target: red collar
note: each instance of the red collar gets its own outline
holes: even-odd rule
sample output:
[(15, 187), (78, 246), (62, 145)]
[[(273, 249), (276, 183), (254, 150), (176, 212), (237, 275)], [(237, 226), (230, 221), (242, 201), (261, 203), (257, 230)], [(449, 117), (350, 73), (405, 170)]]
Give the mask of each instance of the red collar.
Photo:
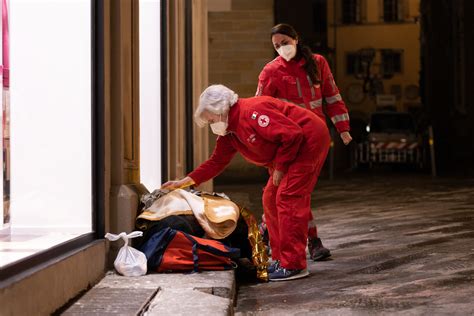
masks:
[(235, 132), (238, 126), (240, 113), (241, 99), (237, 99), (239, 100), (232, 106), (230, 108), (228, 116), (228, 124), (227, 131)]

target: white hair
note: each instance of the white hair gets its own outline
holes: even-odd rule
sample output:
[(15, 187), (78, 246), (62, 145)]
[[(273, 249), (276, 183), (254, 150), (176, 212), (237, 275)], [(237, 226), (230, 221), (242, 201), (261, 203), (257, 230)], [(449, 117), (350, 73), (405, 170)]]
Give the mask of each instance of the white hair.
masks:
[(216, 85), (212, 85), (205, 89), (202, 93), (200, 97), (199, 105), (196, 110), (194, 116), (195, 122), (201, 127), (209, 123), (204, 118), (203, 120), (202, 115), (205, 111), (216, 114), (227, 114), (232, 106), (237, 102), (238, 96), (235, 92), (223, 85), (219, 84)]

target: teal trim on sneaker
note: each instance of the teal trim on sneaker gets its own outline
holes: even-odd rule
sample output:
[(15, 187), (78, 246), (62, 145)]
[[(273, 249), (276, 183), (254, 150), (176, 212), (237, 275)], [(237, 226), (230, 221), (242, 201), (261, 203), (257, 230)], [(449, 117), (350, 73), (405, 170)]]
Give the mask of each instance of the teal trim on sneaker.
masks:
[(272, 262), (268, 268), (267, 267), (267, 271), (269, 274), (275, 272), (280, 266), (280, 262), (281, 261), (277, 260), (273, 262)]
[(284, 281), (297, 279), (302, 278), (309, 276), (309, 273), (307, 269), (296, 269), (292, 270), (290, 269), (286, 269), (282, 267), (280, 267), (272, 273), (269, 273), (269, 280), (272, 281)]

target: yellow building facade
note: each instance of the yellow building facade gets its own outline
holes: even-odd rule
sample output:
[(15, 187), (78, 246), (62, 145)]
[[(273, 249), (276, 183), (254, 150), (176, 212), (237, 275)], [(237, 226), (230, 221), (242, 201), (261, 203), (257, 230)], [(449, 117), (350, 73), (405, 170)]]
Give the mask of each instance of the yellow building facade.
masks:
[[(351, 114), (352, 119), (368, 120), (370, 114), (382, 106), (390, 106), (398, 111), (412, 111), (420, 108), (419, 86), (420, 74), (420, 47), (419, 0), (337, 0), (328, 2), (328, 47), (334, 49), (332, 64), (333, 71), (336, 81)], [(374, 54), (368, 75), (361, 63), (360, 56), (361, 49), (366, 49), (364, 53)]]

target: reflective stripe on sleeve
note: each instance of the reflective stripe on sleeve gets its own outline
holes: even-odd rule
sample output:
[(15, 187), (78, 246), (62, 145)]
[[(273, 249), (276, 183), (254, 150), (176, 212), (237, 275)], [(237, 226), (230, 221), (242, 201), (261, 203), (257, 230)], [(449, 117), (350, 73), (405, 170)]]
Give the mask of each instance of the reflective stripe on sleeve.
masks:
[(330, 97), (326, 97), (325, 99), (328, 104), (332, 104), (334, 103), (342, 100), (342, 98), (340, 94), (336, 94), (336, 95)]
[(349, 121), (349, 117), (348, 113), (343, 113), (343, 114), (332, 116), (334, 117), (331, 117), (332, 122), (335, 124), (342, 121)]
[(310, 108), (313, 109), (317, 108), (322, 106), (322, 99), (317, 99), (319, 100), (314, 100), (309, 102)]

